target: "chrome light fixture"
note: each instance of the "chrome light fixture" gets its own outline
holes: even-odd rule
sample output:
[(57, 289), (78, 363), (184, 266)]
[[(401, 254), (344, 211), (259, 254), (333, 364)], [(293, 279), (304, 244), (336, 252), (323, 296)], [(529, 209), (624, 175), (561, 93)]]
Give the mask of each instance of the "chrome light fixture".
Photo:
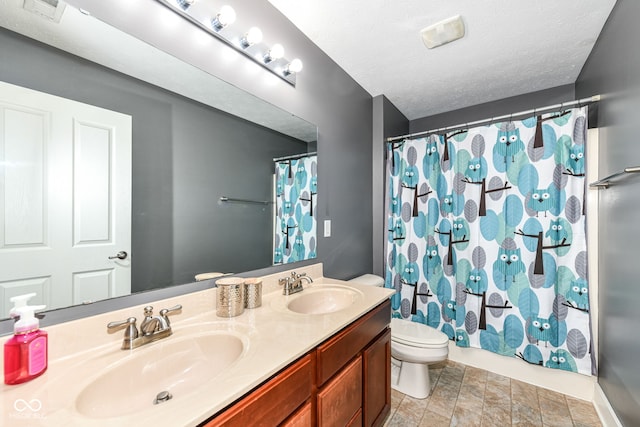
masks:
[(263, 59), (265, 63), (268, 63), (274, 60), (281, 59), (284, 55), (284, 48), (281, 44), (277, 43), (271, 47), (271, 49), (264, 55)]
[(176, 0), (177, 4), (184, 10), (188, 9), (195, 1), (196, 0)]
[(235, 22), (236, 18), (236, 14), (234, 9), (231, 6), (225, 5), (220, 9), (220, 12), (211, 20), (211, 24), (214, 30), (217, 32), (221, 30), (227, 26)]
[(245, 49), (253, 45), (261, 42), (263, 37), (262, 31), (257, 27), (253, 27), (241, 38), (240, 43), (244, 50)]
[(284, 48), (280, 43), (275, 43), (270, 46), (263, 43), (263, 33), (257, 26), (243, 31), (232, 24), (236, 21), (236, 12), (230, 5), (223, 5), (213, 17), (210, 8), (198, 6), (203, 0), (155, 0), (160, 3), (209, 34), (224, 42), (238, 52), (242, 54), (288, 83), (295, 87), (297, 74), (302, 70), (302, 61), (296, 58), (290, 61), (284, 58)]
[(303, 67), (302, 61), (296, 58), (286, 65), (285, 69), (284, 70), (285, 75), (290, 75), (294, 73), (297, 73), (301, 71)]

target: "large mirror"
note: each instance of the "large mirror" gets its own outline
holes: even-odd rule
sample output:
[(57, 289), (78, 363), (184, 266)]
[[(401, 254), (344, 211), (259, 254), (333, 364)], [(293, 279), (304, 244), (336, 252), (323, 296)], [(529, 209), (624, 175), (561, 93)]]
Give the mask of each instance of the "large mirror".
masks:
[[(125, 260), (113, 259), (113, 263), (130, 270), (131, 293), (192, 282), (198, 274), (211, 272), (232, 273), (259, 269), (281, 262), (275, 247), (288, 244), (281, 236), (283, 203), (278, 206), (277, 159), (301, 159), (316, 151), (317, 127), (277, 108), (210, 75), (60, 2), (52, 20), (41, 16), (50, 12), (39, 1), (0, 0), (0, 81), (122, 114), (131, 117), (131, 248), (114, 247), (113, 257), (121, 250), (128, 249)], [(73, 277), (66, 280), (64, 291), (48, 280), (33, 280), (25, 285), (0, 278), (0, 294), (3, 304), (0, 317), (7, 317), (9, 296), (35, 290), (39, 295), (35, 303), (46, 303), (52, 308), (87, 302), (82, 292), (74, 288)], [(310, 185), (315, 186), (317, 165), (306, 164)], [(305, 207), (314, 203), (310, 190), (301, 195)], [(103, 291), (103, 298), (118, 296), (113, 287)], [(3, 243), (2, 251), (21, 251)], [(4, 219), (9, 208), (5, 205), (2, 210)], [(36, 12), (26, 10), (35, 3)], [(288, 261), (298, 261), (301, 257), (293, 256)], [(288, 184), (296, 182), (295, 172)], [(34, 279), (42, 279), (40, 273), (34, 275)], [(280, 221), (274, 220), (279, 210)], [(291, 252), (296, 241), (291, 239)]]

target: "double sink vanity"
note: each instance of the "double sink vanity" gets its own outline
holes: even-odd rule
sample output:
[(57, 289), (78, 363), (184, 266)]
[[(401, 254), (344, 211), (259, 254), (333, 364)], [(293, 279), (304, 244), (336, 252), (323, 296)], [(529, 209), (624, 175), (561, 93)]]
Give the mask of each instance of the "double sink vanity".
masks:
[[(157, 316), (161, 326), (171, 328), (162, 338), (131, 349), (123, 350), (123, 338), (130, 318), (142, 319), (145, 306), (132, 307), (44, 328), (49, 332), (49, 368), (42, 376), (24, 384), (13, 386), (3, 385), (0, 401), (1, 413), (0, 426), (104, 426), (127, 425), (180, 426), (212, 426), (284, 425), (289, 426), (382, 425), (390, 407), (390, 296), (394, 290), (359, 285), (323, 277), (321, 264), (295, 269), (314, 279), (300, 292), (285, 296), (277, 281), (289, 272), (264, 276), (262, 306), (230, 318), (216, 317), (216, 288), (147, 303), (164, 316)], [(127, 318), (121, 328), (106, 326)]]

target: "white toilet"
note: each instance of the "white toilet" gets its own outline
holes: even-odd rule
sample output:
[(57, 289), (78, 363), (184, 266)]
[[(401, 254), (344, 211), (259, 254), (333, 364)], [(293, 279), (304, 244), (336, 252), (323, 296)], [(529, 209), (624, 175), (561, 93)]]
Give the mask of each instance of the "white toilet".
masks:
[[(396, 318), (391, 318), (391, 353), (392, 357), (391, 378), (391, 388), (418, 399), (428, 398), (431, 389), (428, 365), (446, 360), (448, 355), (448, 346), (449, 340), (447, 335), (429, 326), (419, 323)], [(369, 273), (350, 280), (356, 283), (377, 286), (384, 286), (384, 280), (380, 277)]]

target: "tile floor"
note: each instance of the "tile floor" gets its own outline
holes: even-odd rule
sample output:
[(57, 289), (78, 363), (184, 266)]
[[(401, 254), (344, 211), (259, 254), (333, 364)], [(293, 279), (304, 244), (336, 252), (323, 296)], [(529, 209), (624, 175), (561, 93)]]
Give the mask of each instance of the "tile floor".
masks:
[(447, 426), (484, 427), (525, 426), (558, 427), (570, 426), (593, 427), (601, 425), (592, 403), (580, 400), (483, 370), (448, 361), (430, 367), (432, 393), (427, 399), (415, 399), (393, 390), (391, 411), (384, 427), (442, 427)]

